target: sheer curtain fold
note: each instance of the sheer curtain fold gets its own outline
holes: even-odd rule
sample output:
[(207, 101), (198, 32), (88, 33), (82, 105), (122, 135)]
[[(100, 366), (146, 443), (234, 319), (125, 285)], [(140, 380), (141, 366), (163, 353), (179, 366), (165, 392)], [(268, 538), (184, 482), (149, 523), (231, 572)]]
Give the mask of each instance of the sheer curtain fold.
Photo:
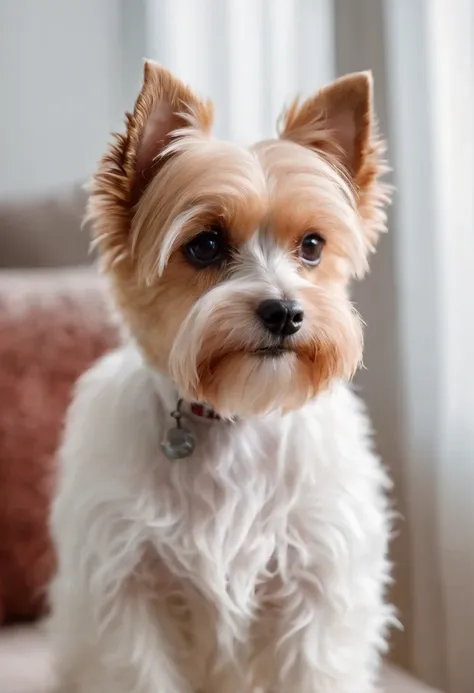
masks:
[(308, 94), (334, 77), (334, 67), (332, 15), (332, 0), (146, 0), (147, 25), (146, 38), (147, 55), (165, 64), (202, 94), (213, 98), (216, 108), (216, 135), (245, 143), (273, 135), (277, 118), (284, 104), (297, 93)]
[(466, 693), (474, 689), (474, 654), (471, 635), (474, 629), (474, 507), (471, 498), (474, 487), (474, 372), (472, 368), (474, 295), (471, 269), (474, 258), (474, 5), (471, 0), (443, 0), (399, 2), (385, 1), (389, 73), (392, 97), (391, 112), (397, 195), (397, 277), (401, 320), (400, 343), (404, 376), (405, 424), (403, 432), (405, 455), (404, 463), (411, 545), (411, 572), (413, 588), (413, 665), (420, 676), (453, 693)]
[(434, 127), (432, 133), (435, 158), (435, 186), (440, 294), (440, 333), (442, 415), (440, 452), (438, 468), (437, 502), (438, 514), (437, 522), (439, 559), (446, 633), (446, 672), (450, 693), (461, 693), (474, 690), (474, 507), (472, 499), (474, 491), (474, 371), (472, 363), (474, 351), (474, 286), (472, 269), (474, 261), (474, 3), (470, 0), (433, 0), (428, 18), (429, 52), (433, 98)]

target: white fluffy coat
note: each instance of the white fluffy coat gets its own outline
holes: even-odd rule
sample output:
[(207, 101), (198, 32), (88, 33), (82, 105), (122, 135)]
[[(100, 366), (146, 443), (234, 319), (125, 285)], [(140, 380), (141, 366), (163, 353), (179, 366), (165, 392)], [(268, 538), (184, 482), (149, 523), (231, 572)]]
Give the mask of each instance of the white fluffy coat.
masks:
[(387, 477), (370, 448), (368, 421), (360, 403), (346, 386), (339, 383), (296, 412), (228, 423), (192, 419), (185, 423), (196, 435), (197, 447), (193, 457), (171, 463), (160, 452), (160, 442), (173, 421), (170, 416), (177, 397), (169, 380), (151, 372), (135, 348), (127, 345), (102, 359), (80, 382), (68, 418), (62, 451), (59, 487), (53, 510), (52, 527), (59, 554), (59, 571), (52, 590), (54, 609), (51, 623), (62, 690), (69, 693), (371, 693), (391, 612), (382, 599), (388, 576), (387, 549), (389, 513), (385, 496)]

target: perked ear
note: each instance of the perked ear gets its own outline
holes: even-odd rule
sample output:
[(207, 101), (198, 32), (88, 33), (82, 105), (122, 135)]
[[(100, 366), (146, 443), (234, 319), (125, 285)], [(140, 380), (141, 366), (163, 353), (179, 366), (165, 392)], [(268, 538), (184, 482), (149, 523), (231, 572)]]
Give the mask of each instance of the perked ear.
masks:
[(372, 78), (370, 72), (362, 72), (343, 77), (321, 90), (313, 97), (300, 104), (295, 100), (283, 116), (283, 126), (280, 134), (280, 138), (292, 140), (302, 145), (326, 152), (337, 157), (349, 173), (356, 177), (361, 167), (364, 154), (371, 137), (373, 125), (372, 88)]
[(190, 88), (157, 63), (148, 60), (145, 64), (143, 84), (132, 113), (126, 113), (126, 133), (115, 133), (113, 142), (101, 160), (90, 187), (91, 192), (87, 218), (93, 222), (94, 245), (99, 245), (105, 265), (120, 260), (128, 253), (128, 237), (134, 208), (164, 160), (161, 155), (174, 136), (179, 136), (179, 131), (189, 129), (204, 135), (208, 134), (212, 126), (213, 112), (212, 104), (199, 99)]
[(389, 201), (389, 187), (381, 183), (379, 179), (388, 170), (383, 159), (385, 148), (383, 143), (377, 137), (373, 107), (373, 80), (370, 72), (362, 72), (348, 75), (337, 80), (301, 104), (295, 100), (283, 115), (280, 136), (325, 154), (336, 163), (342, 166), (351, 179), (355, 189), (360, 213), (366, 222), (368, 246), (372, 251), (379, 233), (385, 230), (386, 215), (383, 209)]
[(154, 62), (147, 61), (145, 65), (143, 86), (136, 102), (133, 115), (129, 120), (127, 129), (129, 137), (135, 139), (135, 189), (135, 197), (138, 197), (152, 177), (159, 162), (158, 158), (171, 139), (172, 134), (178, 130), (189, 127), (208, 133), (212, 124), (213, 111), (211, 103), (201, 101), (190, 89), (167, 70)]

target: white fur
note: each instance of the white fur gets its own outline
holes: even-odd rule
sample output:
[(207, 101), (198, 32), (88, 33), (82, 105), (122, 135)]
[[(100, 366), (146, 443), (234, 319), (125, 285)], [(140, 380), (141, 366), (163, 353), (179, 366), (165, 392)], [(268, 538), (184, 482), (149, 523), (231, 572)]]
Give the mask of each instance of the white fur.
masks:
[(197, 449), (192, 457), (171, 463), (160, 453), (160, 442), (173, 421), (169, 414), (177, 402), (171, 381), (148, 370), (137, 350), (129, 345), (105, 357), (81, 380), (69, 414), (61, 454), (61, 473), (51, 524), (59, 558), (58, 574), (52, 589), (52, 630), (62, 691), (71, 693), (371, 693), (391, 613), (382, 598), (388, 578), (387, 548), (389, 511), (385, 497), (386, 475), (370, 449), (368, 421), (357, 398), (341, 383), (297, 411), (284, 416), (279, 413), (233, 423), (190, 420), (185, 424), (196, 433)]

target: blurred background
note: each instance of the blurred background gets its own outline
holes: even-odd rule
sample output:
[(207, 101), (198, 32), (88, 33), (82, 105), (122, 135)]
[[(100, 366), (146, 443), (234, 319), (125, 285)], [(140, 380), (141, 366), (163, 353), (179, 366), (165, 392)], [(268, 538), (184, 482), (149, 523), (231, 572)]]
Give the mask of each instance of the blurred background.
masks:
[(400, 516), (393, 548), (396, 581), (393, 592), (405, 630), (393, 636), (392, 658), (427, 682), (454, 693), (474, 691), (474, 371), (474, 0), (0, 0), (0, 267), (9, 269), (73, 267), (87, 263), (87, 235), (79, 231), (84, 202), (81, 186), (92, 173), (111, 130), (121, 129), (124, 111), (131, 109), (140, 84), (144, 57), (155, 58), (216, 103), (216, 135), (244, 142), (272, 135), (281, 106), (297, 93), (308, 94), (343, 73), (371, 68), (375, 82), (376, 107), (382, 132), (387, 136), (396, 193), (390, 215), (390, 233), (382, 239), (368, 279), (354, 290), (355, 301), (367, 324), (365, 366), (356, 383), (370, 409), (379, 450), (395, 481), (394, 500)]

